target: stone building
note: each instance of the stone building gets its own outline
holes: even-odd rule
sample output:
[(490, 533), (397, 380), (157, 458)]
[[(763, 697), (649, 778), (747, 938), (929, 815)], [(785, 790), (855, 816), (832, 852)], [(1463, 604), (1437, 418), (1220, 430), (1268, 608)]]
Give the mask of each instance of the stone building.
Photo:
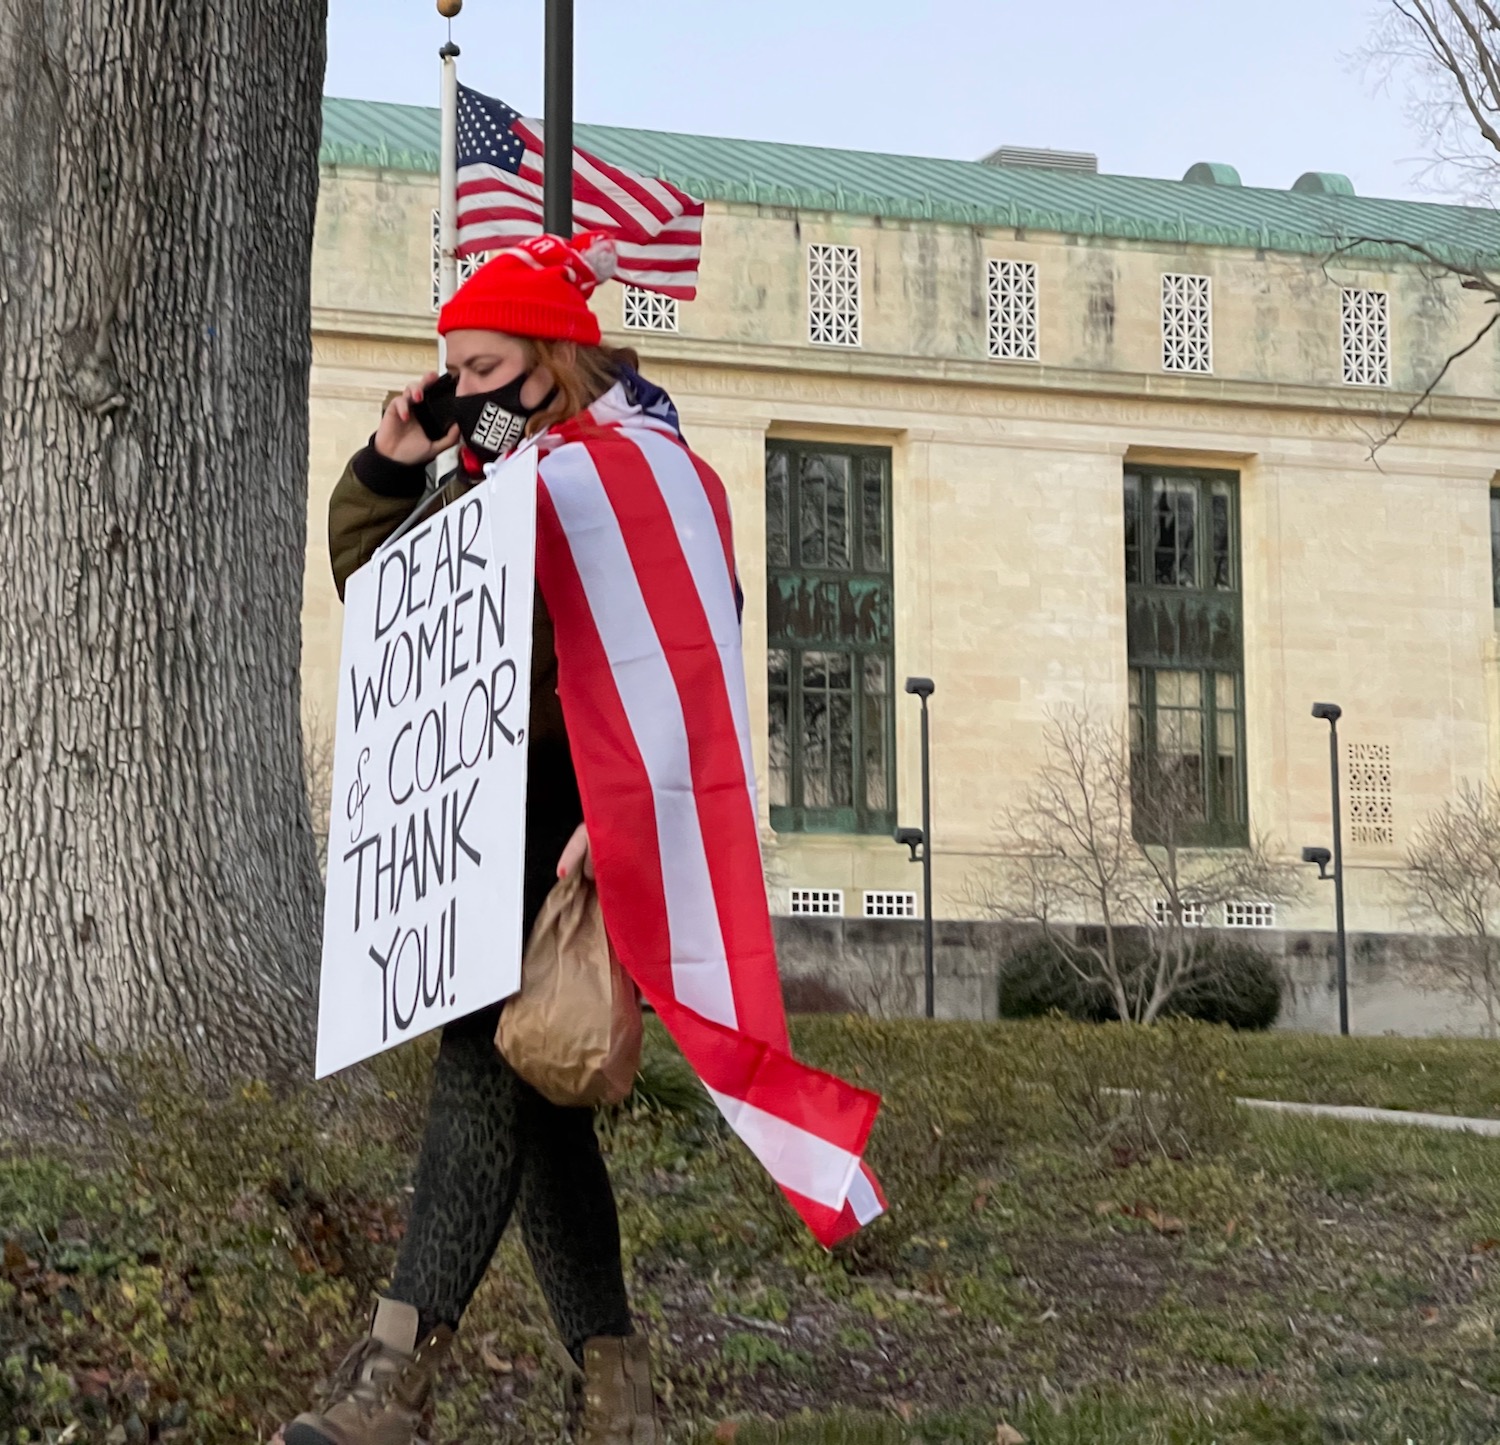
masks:
[[(632, 344), (676, 401), (693, 444), (722, 474), (734, 504), (764, 833), (776, 911), (899, 920), (917, 907), (917, 875), (891, 828), (919, 821), (918, 711), (902, 680), (931, 676), (936, 915), (965, 920), (996, 845), (996, 819), (1037, 767), (1048, 713), (1071, 703), (1138, 729), (1144, 747), (1186, 758), (1201, 782), (1203, 843), (1232, 847), (1254, 832), (1288, 855), (1329, 838), (1328, 733), (1308, 712), (1315, 699), (1341, 703), (1348, 759), (1350, 927), (1371, 935), (1408, 928), (1391, 881), (1412, 831), (1461, 784), (1494, 772), (1500, 725), (1491, 498), (1500, 456), (1500, 354), (1493, 334), (1443, 369), (1490, 317), (1483, 298), (1427, 259), (1500, 256), (1500, 221), (1486, 211), (1357, 197), (1344, 177), (1311, 171), (1283, 190), (1245, 188), (1230, 165), (1195, 163), (1180, 182), (1098, 174), (1090, 157), (1008, 150), (968, 163), (584, 126), (578, 143), (611, 160), (669, 179), (707, 200), (700, 295), (688, 304), (609, 286), (595, 300), (611, 342)], [(311, 480), (304, 664), (309, 708), (331, 718), (340, 622), (322, 540), (327, 492), (391, 392), (433, 364), (437, 115), (423, 108), (328, 100), (314, 263)], [(1328, 889), (1281, 913), (1249, 897), (1216, 924), (1296, 931), (1329, 927)], [(1372, 446), (1437, 378), (1433, 397), (1388, 445)]]

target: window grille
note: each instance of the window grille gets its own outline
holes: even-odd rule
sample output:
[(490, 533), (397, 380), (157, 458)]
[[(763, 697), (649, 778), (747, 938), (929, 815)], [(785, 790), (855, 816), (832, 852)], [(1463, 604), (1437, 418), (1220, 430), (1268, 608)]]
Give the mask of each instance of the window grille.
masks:
[(860, 254), (858, 247), (838, 245), (812, 244), (808, 252), (809, 304), (809, 340), (816, 344), (856, 347), (861, 344)]
[(679, 315), (677, 298), (626, 285), (623, 289), (623, 322), (625, 329), (675, 333), (679, 330)]
[(1035, 362), (1039, 360), (1038, 275), (1036, 263), (991, 258), (988, 262), (988, 354), (995, 359)]
[(1161, 303), (1162, 357), (1163, 369), (1171, 372), (1212, 373), (1212, 340), (1211, 277), (1165, 274), (1162, 278)]
[(1348, 385), (1385, 386), (1390, 385), (1390, 338), (1388, 296), (1384, 292), (1346, 288), (1341, 291), (1343, 381)]
[(1382, 744), (1352, 743), (1347, 746), (1347, 772), (1348, 804), (1351, 842), (1357, 845), (1380, 847), (1394, 845), (1392, 797), (1392, 767), (1391, 746)]
[(842, 916), (844, 911), (843, 890), (827, 890), (800, 888), (792, 888), (790, 892), (791, 915), (796, 916)]
[[(441, 211), (434, 208), (431, 214), (431, 254), (430, 259), (431, 307), (435, 314), (442, 306), (441, 283), (442, 249)], [(489, 258), (489, 253), (470, 256), (458, 256), (457, 261), (457, 284), (461, 287)]]
[(1275, 903), (1246, 901), (1246, 902), (1227, 902), (1224, 907), (1224, 923), (1227, 928), (1266, 929), (1276, 928), (1277, 911)]
[[(1181, 908), (1183, 925), (1187, 927), (1203, 927), (1206, 920), (1205, 904), (1197, 903), (1181, 902)], [(1158, 899), (1153, 902), (1154, 919), (1157, 926), (1166, 927), (1171, 923), (1171, 906), (1169, 900)]]
[(865, 918), (915, 918), (917, 914), (917, 896), (915, 892), (903, 891), (875, 890), (865, 892), (863, 896), (863, 909)]

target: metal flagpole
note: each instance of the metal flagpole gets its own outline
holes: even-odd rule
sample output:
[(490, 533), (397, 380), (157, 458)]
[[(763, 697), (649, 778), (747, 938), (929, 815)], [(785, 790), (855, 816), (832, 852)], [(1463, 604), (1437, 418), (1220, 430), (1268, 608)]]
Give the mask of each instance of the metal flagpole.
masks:
[[(450, 21), (448, 41), (439, 50), (441, 62), (441, 106), (439, 229), (439, 303), (445, 304), (457, 290), (457, 126), (458, 92), (456, 61), (462, 51), (452, 38), (451, 20), (462, 9), (462, 0), (438, 0), (439, 13)], [(458, 467), (457, 449), (452, 449), (437, 458), (435, 476), (439, 480)], [(446, 347), (444, 337), (438, 336), (437, 372), (444, 373), (446, 366)]]
[[(441, 88), (440, 190), (439, 223), (439, 298), (444, 304), (457, 290), (457, 86), (456, 61), (461, 49), (450, 39), (439, 51), (442, 63)], [(439, 370), (443, 363), (443, 342), (439, 337)]]
[(573, 235), (573, 72), (574, 0), (546, 0), (544, 134), (544, 230), (565, 238)]

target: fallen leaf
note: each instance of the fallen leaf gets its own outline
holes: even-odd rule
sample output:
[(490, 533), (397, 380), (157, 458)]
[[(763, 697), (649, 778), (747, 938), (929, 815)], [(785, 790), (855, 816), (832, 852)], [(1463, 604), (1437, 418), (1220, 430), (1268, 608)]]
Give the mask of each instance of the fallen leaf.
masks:
[(1439, 1323), (1440, 1317), (1440, 1311), (1435, 1307), (1428, 1307), (1421, 1310), (1421, 1315), (1424, 1327), (1431, 1327)]
[(3, 1267), (8, 1273), (18, 1274), (26, 1270), (30, 1262), (23, 1248), (17, 1241), (7, 1239), (4, 1244), (3, 1251)]
[(1097, 1216), (1105, 1216), (1113, 1214), (1119, 1211), (1119, 1207), (1117, 1203), (1110, 1200), (1095, 1203), (1094, 1210)]
[(486, 1345), (482, 1345), (480, 1352), (482, 1361), (486, 1367), (496, 1374), (511, 1374), (515, 1368), (511, 1362), (500, 1357)]
[(732, 1419), (727, 1419), (718, 1423), (714, 1431), (714, 1439), (722, 1445), (730, 1445), (737, 1437), (740, 1427), (740, 1422)]
[(989, 1201), (989, 1196), (985, 1193), (980, 1193), (975, 1196), (971, 1207), (972, 1211), (975, 1215), (982, 1213)]
[(1475, 1243), (1471, 1248), (1471, 1253), (1478, 1254), (1491, 1252), (1500, 1246), (1500, 1239), (1489, 1237)]
[(1026, 1445), (1026, 1437), (1012, 1426), (1006, 1423), (1001, 1423), (997, 1426), (996, 1435), (996, 1445)]
[(1237, 1218), (1232, 1218), (1226, 1223), (1224, 1234), (1226, 1241), (1232, 1241), (1238, 1232), (1239, 1228), (1239, 1222)]
[(1152, 1208), (1146, 1210), (1143, 1217), (1159, 1233), (1163, 1235), (1171, 1235), (1182, 1234), (1185, 1230), (1185, 1226), (1182, 1220), (1174, 1217), (1164, 1215)]

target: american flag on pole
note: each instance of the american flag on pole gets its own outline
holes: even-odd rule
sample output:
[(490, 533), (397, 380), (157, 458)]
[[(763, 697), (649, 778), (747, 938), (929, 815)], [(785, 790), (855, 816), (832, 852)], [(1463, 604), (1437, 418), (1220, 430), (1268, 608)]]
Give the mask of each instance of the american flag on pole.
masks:
[(876, 1218), (886, 1206), (862, 1154), (880, 1102), (875, 1095), (797, 1061), (791, 1054), (763, 880), (728, 502), (720, 478), (688, 449), (668, 414), (630, 404), (618, 390), (540, 439), (536, 573), (555, 631), (562, 700), (605, 920), (615, 951), (741, 1139), (760, 1160), (818, 1239), (829, 1246)]
[[(616, 278), (625, 284), (690, 301), (696, 295), (704, 205), (668, 183), (610, 164), (577, 147), (573, 151), (575, 224), (581, 230), (602, 230), (615, 239), (619, 261)], [(543, 172), (545, 146), (543, 122), (525, 119), (502, 102), (458, 86), (457, 255), (481, 255), (539, 234), (543, 231)]]

